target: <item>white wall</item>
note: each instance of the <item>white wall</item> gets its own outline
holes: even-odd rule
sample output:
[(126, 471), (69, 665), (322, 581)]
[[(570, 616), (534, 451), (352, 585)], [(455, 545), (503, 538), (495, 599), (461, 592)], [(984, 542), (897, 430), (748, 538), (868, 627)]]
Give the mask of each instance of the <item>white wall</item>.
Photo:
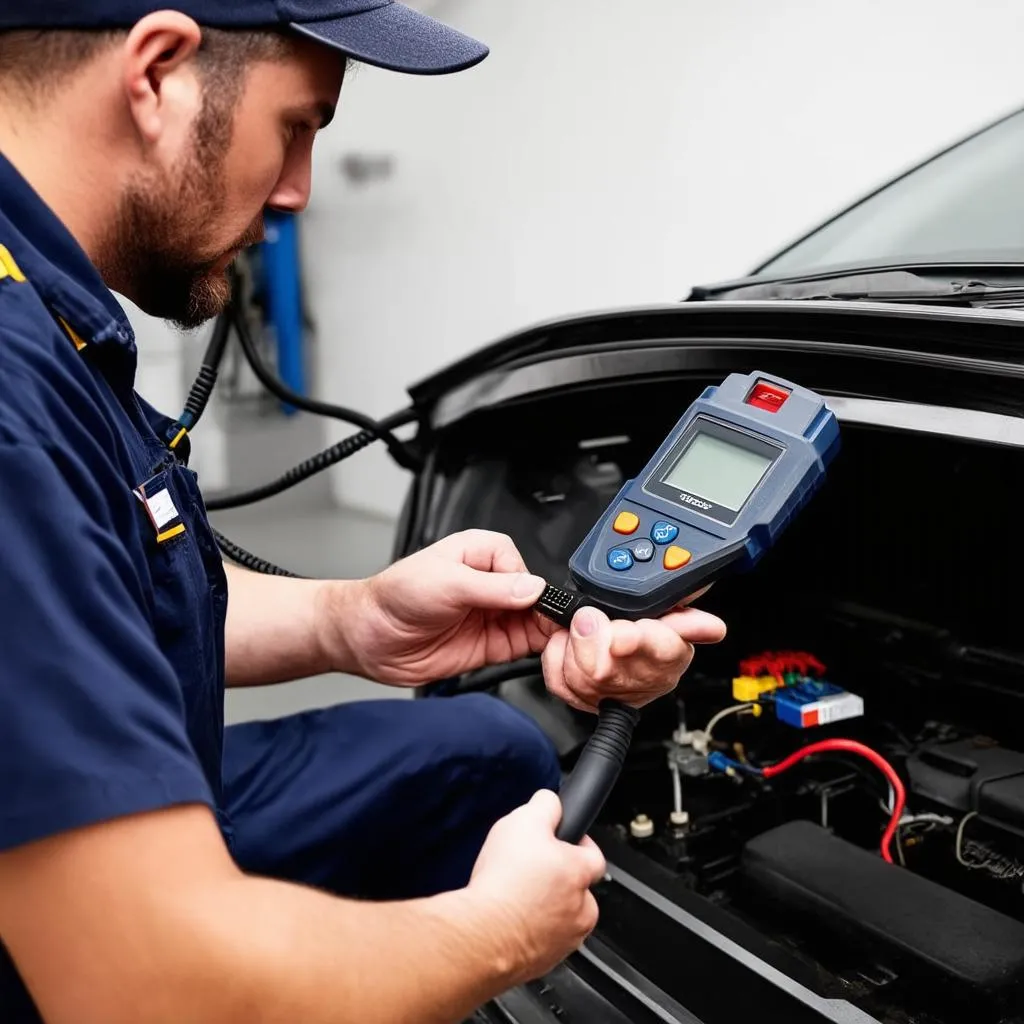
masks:
[[(441, 0), (432, 6), (437, 15), (491, 43), (493, 55), (478, 68), (452, 77), (421, 79), (362, 68), (347, 85), (337, 124), (319, 141), (313, 201), (305, 225), (304, 246), (318, 337), (319, 393), (381, 415), (404, 404), (404, 386), (495, 337), (549, 316), (627, 303), (678, 299), (693, 284), (736, 275), (856, 195), (976, 126), (1024, 101), (1024, 8), (1014, 0), (977, 0), (968, 7), (952, 0), (494, 0)], [(389, 514), (397, 508), (405, 479), (379, 451), (363, 453), (335, 473), (339, 499)], [(340, 159), (351, 154), (392, 157), (395, 169), (389, 179), (354, 185), (339, 172)]]

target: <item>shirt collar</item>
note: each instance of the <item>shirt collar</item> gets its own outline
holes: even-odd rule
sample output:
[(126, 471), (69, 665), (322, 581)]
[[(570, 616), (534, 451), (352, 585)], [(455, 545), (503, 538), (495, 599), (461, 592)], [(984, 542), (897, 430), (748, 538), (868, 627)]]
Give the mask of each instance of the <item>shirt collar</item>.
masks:
[(135, 353), (134, 332), (124, 311), (83, 249), (53, 211), (7, 158), (0, 152), (0, 243), (7, 247), (25, 276), (55, 315), (63, 319), (89, 344), (115, 344)]

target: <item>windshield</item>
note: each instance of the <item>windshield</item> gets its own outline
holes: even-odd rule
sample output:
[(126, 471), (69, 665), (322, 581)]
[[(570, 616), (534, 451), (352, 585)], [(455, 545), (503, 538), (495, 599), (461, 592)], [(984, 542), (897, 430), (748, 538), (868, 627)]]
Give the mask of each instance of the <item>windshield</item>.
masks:
[(753, 277), (778, 277), (826, 271), (836, 267), (905, 265), (925, 263), (1024, 263), (1024, 111), (1020, 111), (956, 146), (866, 199), (758, 269)]

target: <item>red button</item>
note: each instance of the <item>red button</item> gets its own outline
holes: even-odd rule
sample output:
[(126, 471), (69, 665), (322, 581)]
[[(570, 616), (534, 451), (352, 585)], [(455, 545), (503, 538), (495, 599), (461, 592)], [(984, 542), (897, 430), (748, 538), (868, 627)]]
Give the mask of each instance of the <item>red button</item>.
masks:
[(775, 413), (785, 403), (791, 392), (781, 387), (764, 382), (759, 382), (754, 387), (746, 400), (749, 405)]

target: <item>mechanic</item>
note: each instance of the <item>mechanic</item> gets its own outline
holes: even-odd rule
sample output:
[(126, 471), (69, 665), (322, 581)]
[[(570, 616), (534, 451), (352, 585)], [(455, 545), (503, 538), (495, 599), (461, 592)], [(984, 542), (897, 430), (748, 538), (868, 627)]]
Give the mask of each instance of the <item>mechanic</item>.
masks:
[(300, 212), (310, 196), (313, 137), (332, 117), (349, 59), (418, 74), (470, 68), (488, 53), (481, 44), (389, 0), (171, 0), (0, 0), (0, 519), (4, 532), (0, 674), (0, 1020), (57, 1024), (456, 1021), (503, 989), (546, 971), (583, 942), (598, 914), (589, 887), (605, 870), (599, 849), (557, 841), (559, 765), (550, 744), (529, 718), (492, 697), (370, 702), (224, 729), (224, 687), (269, 684), (326, 672), (352, 673), (404, 687), (541, 651), (547, 686), (574, 707), (593, 711), (604, 694), (643, 704), (673, 689), (700, 644), (720, 641), (725, 625), (695, 608), (679, 608), (659, 621), (613, 622), (591, 609), (580, 612), (569, 632), (544, 623), (529, 610), (543, 588), (507, 537), (477, 531), (452, 536), (364, 581), (312, 581), (262, 577), (222, 564), (188, 462), (188, 441), (169, 450), (166, 419), (135, 394), (136, 340), (113, 291), (188, 329), (217, 316), (229, 299), (227, 269), (242, 249), (262, 239), (264, 208)]

